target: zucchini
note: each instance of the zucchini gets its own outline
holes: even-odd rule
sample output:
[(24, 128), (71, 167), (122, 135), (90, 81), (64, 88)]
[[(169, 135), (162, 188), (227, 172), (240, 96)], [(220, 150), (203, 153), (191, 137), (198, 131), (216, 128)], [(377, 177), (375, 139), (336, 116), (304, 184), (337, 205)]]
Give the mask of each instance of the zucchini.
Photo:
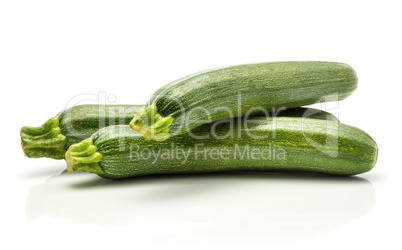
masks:
[(39, 158), (44, 157), (56, 159), (64, 159), (66, 151), (70, 145), (77, 143), (89, 137), (99, 129), (109, 125), (128, 124), (134, 115), (141, 106), (131, 105), (79, 105), (64, 110), (54, 117), (51, 118), (41, 126), (37, 127), (23, 127), (20, 132), (22, 149), (27, 157), (32, 158)]
[[(23, 127), (20, 132), (22, 149), (27, 157), (32, 158), (39, 158), (44, 157), (56, 159), (64, 159), (64, 156), (69, 146), (88, 138), (99, 129), (109, 125), (122, 124), (128, 124), (134, 115), (141, 106), (137, 105), (79, 105), (64, 110), (56, 116), (51, 118), (41, 126), (37, 127)], [(307, 117), (311, 118), (338, 121), (335, 116), (327, 112), (321, 110), (309, 108), (293, 108), (295, 109), (281, 110), (274, 114), (268, 114), (272, 116)]]
[(183, 134), (203, 124), (234, 117), (238, 117), (250, 114), (262, 114), (282, 108), (293, 108), (308, 105), (322, 101), (336, 101), (344, 99), (350, 95), (357, 87), (357, 78), (354, 70), (346, 64), (333, 62), (272, 62), (234, 66), (210, 70), (185, 77), (175, 81), (159, 89), (151, 98), (147, 104), (137, 112), (130, 124), (133, 130), (150, 140), (163, 141), (172, 136)]
[(366, 133), (360, 129), (336, 122), (326, 120), (285, 117), (252, 117), (246, 123), (238, 119), (230, 119), (200, 126), (188, 133), (173, 137), (161, 142), (146, 139), (139, 134), (133, 133), (130, 127), (126, 125), (111, 126), (101, 129), (89, 138), (71, 146), (66, 153), (67, 168), (69, 172), (76, 172), (81, 171), (93, 173), (105, 178), (115, 179), (156, 174), (205, 173), (211, 172), (234, 171), (299, 171), (335, 175), (354, 175), (369, 171), (375, 164), (378, 152), (376, 142)]

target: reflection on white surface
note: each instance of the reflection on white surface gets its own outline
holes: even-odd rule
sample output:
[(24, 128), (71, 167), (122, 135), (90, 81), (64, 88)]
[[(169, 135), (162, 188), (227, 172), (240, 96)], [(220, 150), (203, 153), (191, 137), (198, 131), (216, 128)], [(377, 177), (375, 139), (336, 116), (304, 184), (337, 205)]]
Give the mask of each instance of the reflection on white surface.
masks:
[(302, 174), (260, 173), (230, 173), (190, 175), (159, 176), (135, 178), (115, 181), (101, 178), (95, 175), (84, 173), (71, 174), (63, 172), (30, 189), (27, 201), (27, 219), (34, 219), (44, 216), (49, 216), (71, 220), (75, 224), (92, 224), (109, 227), (143, 227), (145, 234), (147, 230), (154, 236), (150, 238), (150, 244), (167, 244), (171, 242), (196, 242), (200, 245), (207, 244), (207, 239), (213, 239), (214, 243), (225, 242), (236, 236), (241, 245), (242, 235), (247, 235), (244, 244), (250, 244), (250, 240), (276, 242), (290, 241), (295, 242), (335, 229), (354, 219), (363, 216), (375, 206), (375, 190), (369, 181), (356, 177), (333, 177)]

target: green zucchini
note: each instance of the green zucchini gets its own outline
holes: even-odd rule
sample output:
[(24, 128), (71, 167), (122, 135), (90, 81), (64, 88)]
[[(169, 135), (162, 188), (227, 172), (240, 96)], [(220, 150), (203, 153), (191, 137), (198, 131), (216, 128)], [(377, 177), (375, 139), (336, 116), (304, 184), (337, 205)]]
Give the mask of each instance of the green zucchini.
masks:
[(344, 99), (350, 95), (357, 87), (357, 78), (354, 70), (346, 64), (333, 62), (272, 62), (234, 66), (211, 70), (188, 76), (173, 82), (159, 89), (151, 98), (147, 104), (137, 112), (130, 124), (133, 130), (150, 140), (163, 141), (172, 136), (183, 134), (203, 124), (234, 117), (238, 117), (251, 114), (261, 114), (274, 111), (280, 108), (293, 108), (308, 105), (322, 101), (336, 101)]
[[(64, 110), (56, 116), (51, 118), (41, 126), (37, 127), (23, 127), (20, 132), (21, 138), (21, 145), (26, 156), (30, 158), (39, 158), (44, 157), (56, 159), (64, 159), (65, 153), (69, 146), (88, 138), (99, 129), (109, 125), (128, 124), (136, 112), (140, 109), (140, 105), (79, 105)], [(338, 121), (335, 116), (327, 112), (321, 110), (309, 108), (293, 108), (295, 109), (280, 110), (275, 113), (267, 115), (272, 116), (307, 117), (309, 118), (322, 119)]]
[(200, 173), (230, 171), (299, 171), (335, 175), (354, 175), (369, 171), (375, 164), (378, 152), (376, 142), (366, 133), (360, 129), (332, 121), (324, 120), (287, 117), (254, 117), (248, 119), (246, 123), (239, 119), (230, 119), (200, 126), (188, 133), (173, 137), (161, 142), (146, 139), (139, 134), (133, 133), (129, 126), (125, 125), (111, 126), (101, 129), (89, 138), (71, 146), (66, 153), (67, 168), (69, 172), (83, 171), (97, 174), (105, 178), (115, 179), (156, 174)]
[(89, 137), (99, 129), (109, 125), (128, 124), (134, 115), (141, 106), (131, 105), (79, 105), (64, 110), (54, 117), (51, 118), (41, 126), (37, 127), (23, 127), (20, 132), (22, 148), (26, 156), (30, 158), (39, 158), (44, 157), (56, 159), (64, 159), (66, 151), (70, 145), (77, 143)]

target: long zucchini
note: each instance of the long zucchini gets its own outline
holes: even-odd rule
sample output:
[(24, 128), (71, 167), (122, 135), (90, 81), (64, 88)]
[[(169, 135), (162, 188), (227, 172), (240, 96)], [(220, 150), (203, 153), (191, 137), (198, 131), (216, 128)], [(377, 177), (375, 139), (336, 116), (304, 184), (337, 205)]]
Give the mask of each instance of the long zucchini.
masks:
[[(88, 138), (99, 129), (107, 126), (123, 124), (128, 125), (135, 113), (142, 107), (138, 105), (80, 105), (63, 110), (56, 116), (51, 118), (41, 126), (37, 127), (23, 127), (20, 132), (22, 149), (27, 157), (32, 158), (39, 158), (44, 157), (56, 159), (64, 159), (65, 153), (69, 146)], [(293, 109), (280, 110), (274, 114), (268, 114), (272, 116), (307, 117), (317, 119), (324, 119), (338, 121), (336, 117), (329, 113), (321, 110), (308, 108), (295, 108)]]
[(66, 154), (67, 168), (69, 172), (83, 171), (97, 174), (101, 177), (115, 179), (146, 175), (157, 174), (198, 173), (230, 171), (301, 171), (334, 175), (354, 175), (369, 171), (375, 164), (378, 152), (376, 142), (366, 133), (360, 129), (332, 121), (315, 119), (309, 119), (286, 117), (255, 117), (249, 119), (247, 123), (234, 119), (230, 119), (200, 126), (188, 133), (176, 136), (160, 142), (145, 139), (139, 134), (133, 132), (128, 125), (112, 126), (101, 129), (89, 138), (77, 144), (71, 145)]
[(44, 157), (56, 159), (64, 159), (65, 153), (69, 146), (89, 137), (99, 129), (109, 125), (128, 124), (134, 115), (141, 106), (135, 105), (79, 105), (64, 110), (54, 117), (51, 118), (42, 125), (38, 127), (23, 127), (20, 132), (21, 138), (21, 146), (26, 156), (30, 158), (39, 158)]
[(131, 128), (148, 139), (159, 141), (163, 141), (172, 136), (183, 134), (203, 124), (234, 117), (238, 117), (250, 114), (261, 114), (280, 108), (293, 108), (312, 104), (321, 101), (336, 101), (344, 99), (350, 95), (357, 87), (357, 78), (354, 70), (346, 64), (333, 62), (274, 62), (272, 63), (265, 63), (242, 65), (210, 70), (179, 79), (161, 88), (152, 96), (147, 105), (140, 109), (130, 123)]

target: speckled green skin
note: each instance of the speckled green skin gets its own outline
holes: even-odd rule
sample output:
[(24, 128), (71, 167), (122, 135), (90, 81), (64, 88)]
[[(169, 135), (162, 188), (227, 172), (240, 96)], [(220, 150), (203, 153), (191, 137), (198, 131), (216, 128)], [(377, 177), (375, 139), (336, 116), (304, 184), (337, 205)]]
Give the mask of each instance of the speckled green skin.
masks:
[[(274, 62), (256, 64), (242, 65), (210, 70), (185, 77), (177, 80), (159, 89), (152, 97), (146, 106), (138, 112), (130, 124), (133, 130), (141, 134), (147, 139), (162, 141), (170, 137), (187, 132), (198, 126), (206, 123), (246, 115), (252, 108), (261, 107), (269, 111), (280, 108), (293, 108), (308, 105), (322, 101), (335, 101), (342, 100), (349, 96), (357, 87), (357, 77), (354, 70), (346, 64), (333, 62)], [(255, 110), (251, 113), (262, 113), (262, 110)]]
[(330, 121), (339, 122), (338, 118), (332, 114), (319, 109), (309, 108), (299, 107), (301, 108), (295, 108), (279, 110), (275, 113), (269, 113), (268, 117), (294, 117), (309, 118), (313, 119), (326, 120)]
[[(227, 123), (220, 122), (216, 129), (216, 134), (224, 138), (219, 139), (211, 136), (211, 128), (217, 123), (202, 125), (191, 132), (198, 137), (209, 136), (209, 138), (200, 139), (186, 134), (176, 136), (162, 142), (158, 142), (144, 139), (141, 135), (135, 133), (127, 126), (111, 126), (100, 130), (85, 142), (85, 146), (79, 145), (70, 147), (66, 155), (69, 172), (82, 171), (91, 172), (106, 178), (114, 179), (146, 175), (159, 174), (199, 173), (229, 171), (300, 171), (333, 175), (356, 175), (371, 170), (375, 164), (378, 152), (376, 142), (366, 133), (360, 129), (332, 121), (313, 119), (308, 119), (285, 117), (270, 118), (262, 117), (254, 117), (247, 127), (236, 121), (232, 127)], [(268, 150), (272, 153), (270, 159), (252, 157), (253, 152), (261, 152), (261, 150)], [(180, 154), (171, 153), (175, 147), (189, 153), (188, 159), (184, 163), (184, 157), (176, 157)], [(148, 157), (147, 152), (166, 152), (165, 158)], [(103, 155), (101, 159), (96, 155), (96, 168), (87, 168), (93, 163), (94, 153)], [(217, 152), (225, 151), (225, 158), (215, 156)], [(268, 136), (263, 139), (255, 139), (254, 136)], [(233, 132), (231, 136), (227, 136), (229, 131)], [(212, 154), (204, 154), (205, 150)], [(97, 148), (96, 152), (93, 147)]]
[(64, 111), (59, 114), (60, 120), (60, 127), (62, 132), (68, 139), (67, 148), (71, 145), (90, 137), (94, 133), (101, 128), (112, 125), (127, 125), (141, 106), (139, 105), (80, 105)]
[(21, 145), (26, 156), (30, 158), (39, 158), (44, 157), (56, 159), (64, 159), (65, 153), (69, 146), (89, 137), (99, 129), (111, 125), (128, 124), (132, 118), (141, 106), (135, 105), (79, 105), (62, 111), (56, 116), (51, 118), (41, 126), (37, 127), (23, 127), (20, 132), (21, 138)]

